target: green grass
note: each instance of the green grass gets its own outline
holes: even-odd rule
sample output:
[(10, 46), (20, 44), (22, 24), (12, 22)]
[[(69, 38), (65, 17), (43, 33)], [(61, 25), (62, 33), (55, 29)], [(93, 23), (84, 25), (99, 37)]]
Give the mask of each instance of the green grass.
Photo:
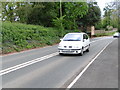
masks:
[(94, 35), (94, 37), (98, 37), (105, 36), (114, 36), (112, 35), (116, 32), (110, 32), (108, 33), (99, 33)]
[[(61, 37), (61, 30), (60, 30), (56, 28), (47, 28), (42, 26), (36, 25), (30, 25), (18, 23), (3, 22), (2, 25), (2, 54), (4, 54), (14, 52), (18, 52), (23, 50), (30, 49), (34, 48), (41, 47), (48, 45), (52, 45), (57, 43), (61, 40), (59, 40)], [(74, 32), (69, 30), (64, 30), (63, 32), (63, 36), (64, 35), (69, 32)], [(74, 31), (77, 32), (79, 31)]]

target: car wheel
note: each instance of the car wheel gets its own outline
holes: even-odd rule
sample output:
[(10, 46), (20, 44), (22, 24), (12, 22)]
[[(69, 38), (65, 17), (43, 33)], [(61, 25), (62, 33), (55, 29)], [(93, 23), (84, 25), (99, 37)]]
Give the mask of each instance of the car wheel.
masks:
[(64, 55), (61, 53), (59, 53), (59, 55)]
[(88, 48), (86, 51), (87, 52), (89, 52), (90, 44)]
[(83, 47), (81, 50), (80, 56), (84, 55), (83, 54)]
[(89, 48), (85, 51), (88, 52), (89, 52)]

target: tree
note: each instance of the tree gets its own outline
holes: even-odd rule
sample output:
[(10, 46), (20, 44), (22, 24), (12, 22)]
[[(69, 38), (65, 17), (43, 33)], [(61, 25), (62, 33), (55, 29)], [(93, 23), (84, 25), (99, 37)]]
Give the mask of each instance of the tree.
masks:
[(105, 13), (104, 14), (104, 18), (103, 23), (104, 27), (111, 26), (115, 27), (115, 28), (119, 27), (118, 22), (119, 24), (119, 13), (120, 7), (119, 9), (120, 4), (119, 6), (120, 3), (120, 2), (119, 2), (115, 0), (113, 1), (115, 2), (111, 2), (107, 3), (106, 7), (104, 9)]
[(48, 27), (53, 26), (52, 20), (58, 16), (58, 12), (56, 11), (59, 11), (55, 9), (58, 9), (55, 2), (36, 2), (38, 3), (33, 3), (32, 10), (28, 17), (28, 19), (27, 23), (29, 24), (33, 24), (42, 25)]
[(56, 3), (54, 2), (13, 2), (15, 3), (11, 2), (5, 2), (7, 3), (3, 3), (3, 19), (5, 20), (12, 21), (10, 22), (15, 21), (16, 17), (19, 18), (16, 20), (20, 20), (18, 21), (22, 23), (33, 24), (47, 26), (47, 27), (49, 26), (53, 26), (52, 20), (54, 19), (52, 18), (58, 17), (58, 13), (59, 13), (57, 9), (58, 9), (58, 5), (56, 1)]
[(64, 15), (66, 15), (64, 24), (65, 28), (70, 29), (77, 29), (78, 27), (76, 22), (78, 15), (81, 19), (82, 16), (83, 18), (84, 14), (85, 16), (88, 10), (88, 7), (86, 2), (66, 2), (68, 3), (64, 3), (64, 11), (65, 9)]
[[(21, 9), (22, 6), (26, 7), (24, 6), (28, 3), (26, 2), (2, 2), (2, 20), (5, 21), (6, 21), (6, 20), (11, 22), (16, 21), (17, 21), (17, 20), (21, 14), (19, 13), (18, 15), (18, 11), (20, 11), (17, 9), (23, 10), (21, 12), (23, 11), (24, 12), (25, 7), (24, 9)], [(24, 13), (22, 13), (22, 14), (23, 14)]]
[(113, 8), (114, 4), (112, 3), (113, 4), (109, 3), (104, 9), (105, 13), (104, 14), (104, 27), (111, 26), (111, 16), (113, 12)]
[(119, 33), (120, 31), (120, 1), (118, 1), (116, 7), (117, 5), (118, 17), (118, 28), (117, 26)]
[(14, 3), (12, 2), (2, 2), (2, 11), (3, 15), (2, 16), (2, 20), (7, 20), (11, 22), (15, 21), (14, 20), (15, 14), (15, 10), (14, 12), (16, 5), (15, 1)]
[(83, 31), (85, 31), (86, 33), (87, 27), (95, 26), (94, 25), (101, 20), (101, 12), (99, 6), (98, 7), (97, 2), (89, 2), (88, 4), (89, 8), (87, 13), (84, 17), (83, 15), (83, 18), (78, 17), (77, 22), (78, 20), (78, 24), (81, 28), (82, 26)]
[[(18, 5), (19, 7), (16, 9), (16, 14), (17, 14), (17, 16), (19, 16), (19, 19), (20, 19), (19, 22), (21, 22), (21, 23), (27, 23), (28, 20), (28, 18), (31, 13), (32, 10), (32, 5), (29, 3), (28, 2), (25, 2), (25, 3), (18, 3)], [(20, 5), (20, 6), (19, 5)]]

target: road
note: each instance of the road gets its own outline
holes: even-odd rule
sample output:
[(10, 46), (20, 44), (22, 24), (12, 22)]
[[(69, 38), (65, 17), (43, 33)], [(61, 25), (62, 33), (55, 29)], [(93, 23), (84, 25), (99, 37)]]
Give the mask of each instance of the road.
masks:
[(84, 73), (77, 81), (72, 87), (73, 88), (118, 88), (118, 47), (117, 49), (118, 45), (118, 41), (116, 40), (108, 46), (96, 59)]
[[(3, 56), (2, 59), (2, 71), (1, 69), (0, 74), (2, 77), (2, 87), (5, 88), (66, 88), (86, 66), (94, 58), (106, 45), (114, 43), (115, 40), (116, 41), (118, 40), (111, 37), (103, 37), (101, 38), (97, 38), (91, 39), (91, 43), (90, 52), (85, 52), (83, 56), (75, 55), (66, 55), (60, 56), (57, 51), (57, 46), (59, 45), (50, 46), (43, 48), (35, 49), (22, 52), (8, 55)], [(118, 60), (117, 57), (119, 56), (114, 56), (116, 60)], [(115, 46), (117, 43), (115, 41)], [(103, 59), (102, 57), (101, 59)], [(113, 46), (114, 48), (114, 45)], [(107, 58), (107, 55), (106, 56)]]

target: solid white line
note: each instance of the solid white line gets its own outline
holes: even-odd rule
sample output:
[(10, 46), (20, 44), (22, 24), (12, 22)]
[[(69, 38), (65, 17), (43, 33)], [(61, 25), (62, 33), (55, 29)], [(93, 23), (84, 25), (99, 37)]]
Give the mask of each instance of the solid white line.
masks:
[[(0, 76), (1, 76), (8, 73), (22, 68), (30, 65), (35, 63), (40, 62), (44, 60), (52, 57), (57, 55), (59, 53), (57, 52), (50, 54), (36, 59), (30, 61), (20, 64), (14, 66), (0, 71)], [(99, 39), (101, 40), (97, 40), (90, 42), (93, 43), (104, 39)]]
[(35, 63), (40, 62), (44, 60), (52, 57), (57, 55), (58, 53), (59, 52), (55, 52), (55, 53), (41, 57), (27, 62), (14, 66), (0, 71), (0, 76), (8, 73), (19, 69), (30, 65)]
[(69, 83), (71, 84), (67, 87), (67, 90), (71, 88), (77, 81), (83, 74), (88, 68), (96, 59), (107, 47), (108, 45), (114, 41), (115, 40), (112, 41), (105, 46), (95, 57), (96, 58), (93, 58), (90, 62), (82, 71), (83, 72), (79, 72), (81, 73), (71, 82), (73, 83)]

